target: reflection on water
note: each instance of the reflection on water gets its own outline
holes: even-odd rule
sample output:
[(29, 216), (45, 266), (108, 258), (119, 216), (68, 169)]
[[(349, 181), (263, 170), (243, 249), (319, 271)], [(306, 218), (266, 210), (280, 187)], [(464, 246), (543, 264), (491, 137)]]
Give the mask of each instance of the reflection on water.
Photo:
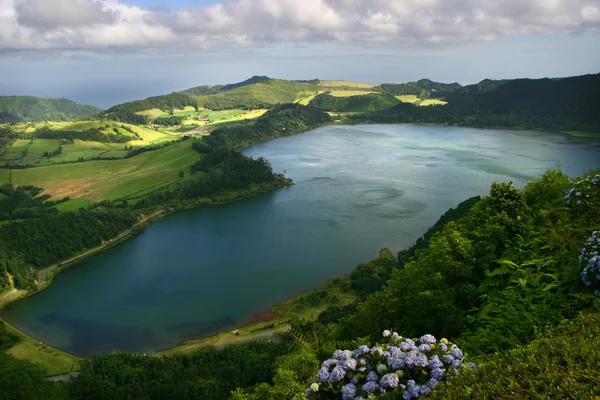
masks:
[(432, 126), (390, 125), (329, 127), (260, 144), (246, 150), (247, 155), (267, 158), (278, 173), (283, 171), (296, 182), (295, 186), (230, 204), (186, 211), (159, 220), (139, 235), (87, 260), (61, 274), (51, 286), (39, 294), (19, 301), (6, 311), (6, 317), (26, 332), (49, 344), (77, 354), (88, 355), (116, 350), (148, 352), (174, 345), (183, 339), (207, 334), (239, 325), (275, 302), (316, 286), (328, 279), (351, 271), (357, 264), (374, 258), (383, 246), (397, 251), (410, 245), (449, 208), (472, 196), (485, 194), (494, 180), (513, 180), (519, 187), (559, 162), (568, 174), (575, 175), (599, 166), (600, 142), (541, 132), (490, 130)]

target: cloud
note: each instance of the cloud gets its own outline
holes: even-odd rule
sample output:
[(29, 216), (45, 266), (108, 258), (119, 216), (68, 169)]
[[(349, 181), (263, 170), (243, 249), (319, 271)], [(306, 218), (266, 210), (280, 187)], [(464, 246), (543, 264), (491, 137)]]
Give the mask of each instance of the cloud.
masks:
[(275, 43), (303, 43), (318, 42), (359, 44), (365, 46), (404, 47), (430, 45), (447, 45), (487, 41), (503, 36), (547, 32), (598, 32), (600, 28), (600, 0), (230, 0), (204, 7), (170, 11), (166, 9), (149, 9), (128, 5), (118, 0), (0, 0), (0, 51), (52, 50), (57, 51), (138, 51), (173, 52), (259, 46)]

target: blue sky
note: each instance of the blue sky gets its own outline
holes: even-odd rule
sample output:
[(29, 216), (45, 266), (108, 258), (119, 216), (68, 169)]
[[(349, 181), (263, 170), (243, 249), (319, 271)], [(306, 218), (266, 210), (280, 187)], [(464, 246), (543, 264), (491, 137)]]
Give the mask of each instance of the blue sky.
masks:
[(67, 97), (79, 102), (107, 107), (122, 102), (170, 92), (204, 84), (232, 83), (258, 74), (288, 79), (335, 79), (358, 80), (372, 83), (401, 82), (425, 78), (447, 82), (474, 83), (486, 78), (545, 77), (566, 76), (600, 72), (600, 0), (380, 0), (229, 0), (225, 2), (181, 0), (168, 2), (155, 0), (0, 0), (0, 72), (3, 77), (0, 95), (26, 94), (44, 97)]

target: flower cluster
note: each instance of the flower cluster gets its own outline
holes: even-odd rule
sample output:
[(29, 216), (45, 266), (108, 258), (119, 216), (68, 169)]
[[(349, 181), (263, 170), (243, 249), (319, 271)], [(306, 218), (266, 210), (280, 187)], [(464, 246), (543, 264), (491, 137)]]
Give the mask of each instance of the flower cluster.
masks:
[(579, 181), (575, 182), (571, 181), (570, 184), (571, 188), (566, 191), (564, 198), (568, 206), (572, 204), (578, 206), (582, 205), (588, 198), (589, 200), (592, 195), (592, 188), (596, 189), (600, 187), (600, 175), (595, 175), (595, 178), (586, 177)]
[(305, 392), (305, 397), (312, 400), (341, 398), (343, 400), (361, 400), (382, 398), (415, 399), (428, 395), (440, 382), (449, 378), (465, 368), (475, 368), (475, 364), (465, 362), (462, 351), (454, 344), (445, 339), (438, 341), (431, 335), (425, 335), (418, 339), (404, 338), (386, 329), (383, 333), (384, 342), (371, 347), (364, 345), (355, 350), (336, 350), (330, 358), (322, 363), (321, 368), (316, 377), (317, 382), (313, 383)]
[(594, 231), (588, 239), (583, 247), (579, 258), (583, 266), (583, 269), (581, 273), (582, 280), (584, 284), (594, 290), (594, 294), (599, 297), (600, 293), (600, 232)]

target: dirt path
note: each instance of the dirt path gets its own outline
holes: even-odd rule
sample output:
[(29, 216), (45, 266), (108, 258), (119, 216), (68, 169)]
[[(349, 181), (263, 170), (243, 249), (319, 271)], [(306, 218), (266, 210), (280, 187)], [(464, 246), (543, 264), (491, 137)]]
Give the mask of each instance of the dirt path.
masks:
[(4, 300), (9, 298), (17, 294), (18, 292), (18, 290), (14, 288), (13, 289), (1, 297), (0, 298), (0, 302), (4, 301)]
[(102, 250), (108, 246), (128, 235), (132, 232), (133, 228), (145, 222), (149, 219), (164, 212), (164, 210), (161, 210), (147, 217), (145, 217), (130, 228), (122, 232), (114, 238), (103, 244), (71, 258), (62, 261), (49, 267), (45, 268), (39, 272), (39, 279), (37, 285), (39, 288), (42, 285), (48, 272), (52, 271), (53, 269), (66, 264), (69, 264), (78, 260), (89, 256), (93, 254)]

